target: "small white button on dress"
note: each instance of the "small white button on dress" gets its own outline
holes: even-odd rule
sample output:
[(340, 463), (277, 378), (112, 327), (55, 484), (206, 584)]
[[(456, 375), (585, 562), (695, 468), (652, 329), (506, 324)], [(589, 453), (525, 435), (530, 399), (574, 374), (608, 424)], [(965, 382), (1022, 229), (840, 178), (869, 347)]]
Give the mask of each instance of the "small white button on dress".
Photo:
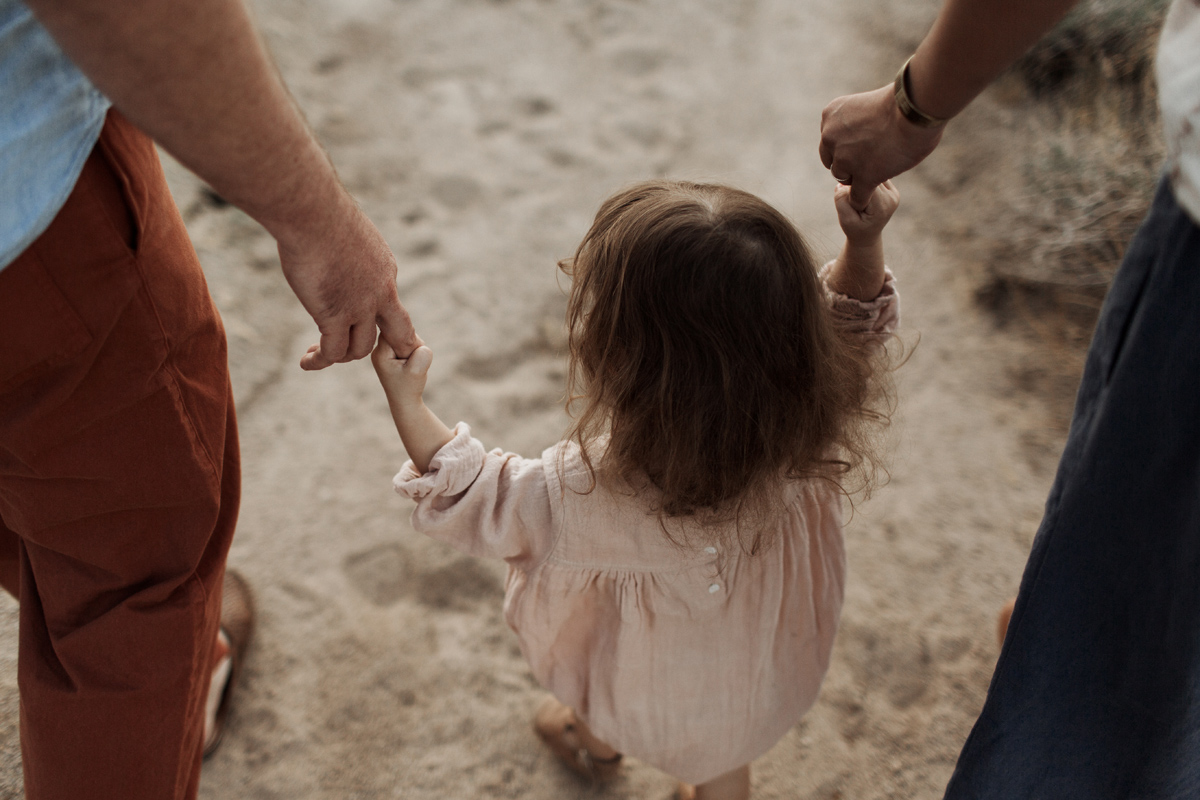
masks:
[[(708, 591), (710, 594), (714, 594), (719, 591), (721, 587), (718, 583), (713, 583), (708, 586)], [(716, 547), (712, 546), (705, 547), (705, 553), (709, 555), (716, 555), (718, 551)]]

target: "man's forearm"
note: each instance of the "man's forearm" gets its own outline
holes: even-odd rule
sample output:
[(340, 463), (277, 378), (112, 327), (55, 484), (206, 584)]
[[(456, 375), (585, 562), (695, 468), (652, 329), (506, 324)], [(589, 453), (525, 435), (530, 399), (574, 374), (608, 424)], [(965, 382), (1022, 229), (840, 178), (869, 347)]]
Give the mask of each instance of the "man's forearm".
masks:
[(262, 223), (278, 239), (314, 234), (336, 205), (353, 202), (340, 186), (333, 168), (290, 99), (240, 0), (26, 0), (27, 4), (81, 70), (131, 120), (226, 198)]
[(915, 105), (927, 114), (941, 118), (953, 117), (1059, 21), (1079, 0), (946, 0), (933, 27), (918, 49), (911, 63), (909, 72), (911, 97)]

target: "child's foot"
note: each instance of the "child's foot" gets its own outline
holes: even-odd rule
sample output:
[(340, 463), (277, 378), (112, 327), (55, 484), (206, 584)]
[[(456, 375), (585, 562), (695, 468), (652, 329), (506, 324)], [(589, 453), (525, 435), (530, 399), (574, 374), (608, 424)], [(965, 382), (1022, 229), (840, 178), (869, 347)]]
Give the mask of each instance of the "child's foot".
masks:
[(571, 770), (590, 780), (600, 782), (614, 779), (619, 772), (623, 756), (595, 738), (581, 721), (577, 718), (573, 709), (550, 697), (543, 702), (536, 713), (534, 721), (534, 730), (555, 755)]
[(1016, 597), (1007, 602), (998, 614), (997, 627), (997, 634), (998, 644), (1002, 649), (1006, 635), (1015, 605)]
[(677, 787), (675, 797), (679, 800), (748, 800), (750, 796), (750, 772), (748, 764), (696, 786), (680, 782)]

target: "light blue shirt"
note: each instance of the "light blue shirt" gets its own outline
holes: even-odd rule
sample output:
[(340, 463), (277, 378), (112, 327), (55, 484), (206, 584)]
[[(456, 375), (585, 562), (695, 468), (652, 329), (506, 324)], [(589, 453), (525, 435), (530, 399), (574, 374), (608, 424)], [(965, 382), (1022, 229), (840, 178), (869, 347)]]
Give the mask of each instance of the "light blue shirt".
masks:
[(69, 196), (99, 135), (110, 103), (67, 58), (41, 24), (20, 0), (0, 0), (0, 270), (9, 264), (48, 227)]

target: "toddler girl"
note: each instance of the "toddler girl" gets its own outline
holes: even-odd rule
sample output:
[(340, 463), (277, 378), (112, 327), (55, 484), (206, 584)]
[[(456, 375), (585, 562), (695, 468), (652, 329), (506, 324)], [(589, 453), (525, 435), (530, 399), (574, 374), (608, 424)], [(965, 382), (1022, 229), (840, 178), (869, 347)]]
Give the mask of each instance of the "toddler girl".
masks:
[(470, 554), (507, 560), (505, 614), (538, 681), (555, 695), (536, 712), (535, 730), (572, 769), (595, 778), (611, 777), (626, 753), (680, 778), (684, 798), (747, 798), (750, 762), (778, 741), (814, 702), (830, 656), (843, 596), (842, 487), (852, 475), (871, 478), (870, 423), (886, 421), (871, 409), (883, 341), (898, 321), (898, 296), (883, 260), (881, 231), (899, 201), (891, 184), (880, 186), (864, 213), (851, 209), (847, 186), (836, 189), (835, 204), (847, 241), (838, 258), (819, 271), (795, 226), (768, 204), (745, 192), (721, 186), (658, 181), (636, 185), (605, 201), (573, 260), (560, 265), (573, 277), (568, 311), (571, 401), (582, 405), (567, 438), (535, 460), (484, 448), (463, 422), (450, 431), (421, 401), (432, 353), (424, 346), (400, 360), (382, 340), (372, 357), (410, 460), (395, 478), (396, 491), (417, 500), (413, 526)]

